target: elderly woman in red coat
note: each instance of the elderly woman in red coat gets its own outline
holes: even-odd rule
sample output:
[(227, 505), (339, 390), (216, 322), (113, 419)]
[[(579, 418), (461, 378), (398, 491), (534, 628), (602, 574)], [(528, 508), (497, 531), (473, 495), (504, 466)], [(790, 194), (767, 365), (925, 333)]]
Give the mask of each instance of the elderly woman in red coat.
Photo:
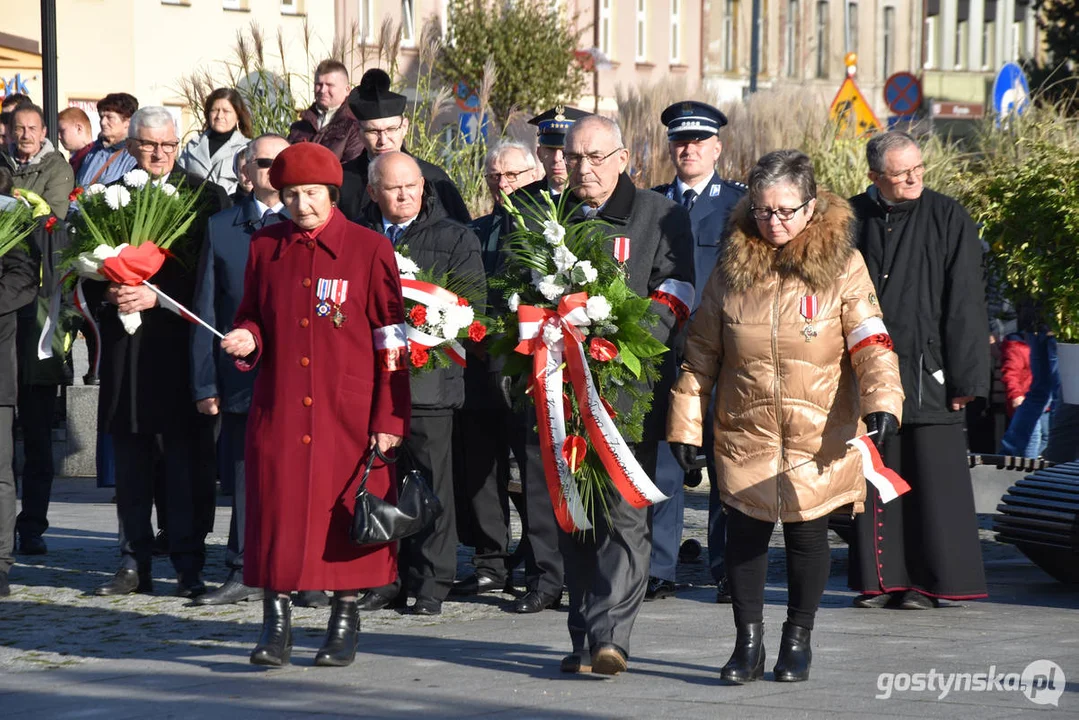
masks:
[[(389, 584), (397, 576), (395, 544), (355, 547), (348, 538), (356, 484), (353, 471), (373, 446), (386, 452), (400, 443), (410, 421), (409, 376), (405, 359), (405, 326), (399, 277), (392, 246), (384, 237), (347, 221), (335, 205), (342, 178), (341, 162), (323, 146), (306, 142), (281, 151), (270, 169), (270, 181), (279, 191), (292, 221), (267, 227), (253, 236), (246, 270), (244, 295), (232, 330), (221, 343), (241, 369), (259, 368), (247, 429), (247, 514), (244, 584), (265, 589), (263, 631), (250, 659), (253, 664), (277, 666), (287, 663), (291, 652), (290, 590), (335, 590), (326, 638), (314, 664), (339, 667), (353, 662), (359, 629), (357, 590)], [(395, 500), (390, 470), (377, 463), (366, 486), (373, 494)]]

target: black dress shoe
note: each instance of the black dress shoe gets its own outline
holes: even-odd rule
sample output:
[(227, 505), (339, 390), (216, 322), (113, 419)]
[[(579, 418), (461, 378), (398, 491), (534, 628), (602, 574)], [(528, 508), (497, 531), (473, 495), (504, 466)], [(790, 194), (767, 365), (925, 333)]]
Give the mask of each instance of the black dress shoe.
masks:
[(47, 555), (47, 545), (41, 536), (28, 536), (24, 535), (20, 536), (19, 553), (25, 555)]
[(355, 600), (344, 601), (335, 596), (331, 604), (332, 608), (327, 628), (327, 634), (322, 646), (316, 654), (315, 665), (327, 667), (341, 667), (349, 665), (354, 661), (360, 626), (359, 610)]
[(726, 681), (740, 684), (761, 679), (764, 671), (765, 652), (763, 644), (763, 622), (758, 623), (749, 623), (737, 626), (735, 648), (730, 658), (721, 670), (721, 678)]
[(616, 645), (609, 643), (601, 643), (592, 651), (591, 660), (591, 670), (592, 674), (608, 675), (613, 676), (625, 671), (628, 665), (626, 653)]
[(120, 568), (112, 579), (94, 590), (94, 594), (98, 596), (112, 596), (136, 593), (151, 593), (153, 588), (152, 579), (148, 572), (140, 573), (135, 570), (127, 568)]
[(230, 604), (253, 600), (262, 600), (264, 590), (247, 586), (242, 583), (242, 575), (239, 571), (233, 570), (226, 580), (219, 588), (202, 595), (194, 600), (194, 604), (204, 606)]
[(853, 600), (852, 605), (854, 607), (870, 609), (877, 609), (884, 608), (891, 604), (894, 599), (893, 593), (875, 593), (871, 594), (867, 593), (858, 596)]
[(560, 672), (570, 674), (587, 674), (592, 672), (591, 656), (583, 650), (578, 650), (562, 658), (560, 665)]
[(10, 586), (8, 577), (8, 573), (0, 573), (0, 597), (6, 597), (10, 596)]
[(398, 596), (391, 596), (385, 595), (374, 589), (370, 589), (363, 593), (357, 602), (357, 605), (360, 611), (376, 611), (396, 605), (400, 607), (406, 606), (397, 599), (404, 596), (403, 592), (399, 593)]
[(513, 604), (513, 611), (520, 614), (526, 614), (537, 613), (547, 609), (558, 609), (561, 605), (561, 593), (556, 597), (550, 597), (542, 595), (538, 591), (532, 590), (527, 593)]
[(165, 557), (170, 554), (169, 547), (169, 538), (165, 530), (159, 530), (154, 538), (152, 548), (152, 552), (155, 557)]
[(939, 602), (934, 598), (929, 597), (915, 590), (908, 590), (902, 596), (899, 602), (899, 608), (909, 610), (924, 610), (933, 609), (939, 607)]
[(811, 636), (811, 630), (785, 622), (783, 628), (780, 648), (775, 666), (773, 670), (775, 682), (800, 682), (808, 679), (812, 657), (810, 644)]
[(651, 601), (675, 597), (676, 587), (674, 582), (650, 576), (644, 600)]
[(299, 607), (315, 608), (328, 607), (332, 604), (326, 592), (320, 591), (307, 590), (297, 592), (292, 601), (293, 605)]
[(200, 573), (195, 572), (191, 573), (184, 573), (179, 576), (177, 582), (177, 587), (175, 593), (177, 597), (193, 599), (201, 596), (207, 594), (207, 587)]
[(475, 573), (462, 580), (453, 582), (450, 594), (456, 596), (472, 596), (492, 592), (503, 592), (507, 584), (505, 580), (501, 580), (483, 573)]
[(717, 584), (716, 604), (732, 604), (732, 598), (728, 578), (724, 575)]
[(292, 648), (290, 597), (282, 597), (276, 594), (267, 594), (263, 600), (263, 625), (258, 643), (250, 656), (250, 663), (258, 665), (278, 667), (288, 663)]
[(416, 598), (415, 602), (409, 609), (410, 614), (424, 616), (433, 616), (440, 615), (442, 611), (442, 601), (435, 598), (422, 596)]

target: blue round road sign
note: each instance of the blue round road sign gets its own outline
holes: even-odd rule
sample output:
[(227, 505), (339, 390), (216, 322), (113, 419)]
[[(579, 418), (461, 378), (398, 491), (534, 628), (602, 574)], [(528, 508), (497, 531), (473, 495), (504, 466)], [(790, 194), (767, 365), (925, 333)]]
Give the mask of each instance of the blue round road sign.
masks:
[(1022, 114), (1029, 103), (1030, 90), (1025, 74), (1018, 64), (1010, 62), (1004, 64), (998, 73), (994, 83), (993, 92), (993, 107), (999, 115), (1006, 115), (1011, 113)]
[(919, 80), (912, 74), (908, 72), (899, 72), (890, 76), (887, 80), (884, 87), (884, 98), (888, 108), (897, 115), (906, 115), (912, 113), (918, 109), (922, 102), (922, 91)]

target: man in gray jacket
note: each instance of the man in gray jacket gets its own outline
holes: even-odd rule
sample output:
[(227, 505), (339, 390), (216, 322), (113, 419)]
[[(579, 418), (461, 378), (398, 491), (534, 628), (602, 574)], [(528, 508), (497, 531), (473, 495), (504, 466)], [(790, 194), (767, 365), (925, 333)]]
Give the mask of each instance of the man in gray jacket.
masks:
[(15, 187), (37, 193), (48, 203), (54, 215), (61, 219), (66, 216), (69, 203), (68, 197), (74, 186), (73, 170), (62, 154), (58, 152), (48, 139), (44, 113), (41, 108), (30, 103), (23, 103), (16, 107), (12, 114), (10, 126), (12, 143), (0, 157), (12, 172)]

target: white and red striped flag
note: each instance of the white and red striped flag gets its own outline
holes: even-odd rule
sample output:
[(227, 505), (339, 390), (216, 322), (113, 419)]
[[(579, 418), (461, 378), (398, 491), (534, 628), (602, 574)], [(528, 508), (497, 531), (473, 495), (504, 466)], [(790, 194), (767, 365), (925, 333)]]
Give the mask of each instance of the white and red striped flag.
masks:
[(885, 466), (870, 435), (866, 434), (846, 442), (860, 452), (864, 474), (867, 479), (877, 490), (884, 504), (911, 490), (910, 485), (895, 472)]
[(157, 294), (160, 307), (168, 310), (178, 315), (191, 323), (200, 325), (208, 330), (219, 338), (223, 339), (224, 335), (222, 333), (165, 293), (158, 287), (148, 281), (144, 280), (141, 283)]

